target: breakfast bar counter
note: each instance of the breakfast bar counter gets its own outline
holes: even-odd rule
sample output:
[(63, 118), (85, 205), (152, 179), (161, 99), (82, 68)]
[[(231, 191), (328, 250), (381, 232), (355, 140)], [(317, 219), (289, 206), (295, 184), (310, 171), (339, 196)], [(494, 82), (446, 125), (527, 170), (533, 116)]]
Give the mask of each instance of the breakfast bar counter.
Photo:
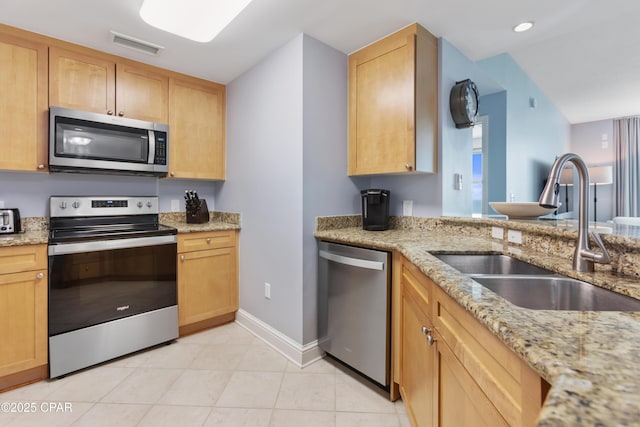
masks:
[(467, 219), (423, 219), (407, 218), (393, 221), (391, 229), (384, 231), (363, 231), (356, 217), (318, 218), (315, 236), (320, 240), (399, 252), (470, 313), (551, 385), (537, 424), (541, 426), (616, 425), (639, 425), (640, 418), (640, 312), (533, 310), (516, 306), (434, 257), (433, 253), (500, 253), (640, 299), (640, 279), (632, 274), (621, 274), (620, 270), (635, 271), (637, 267), (621, 260), (625, 255), (622, 249), (605, 240), (611, 248), (615, 258), (613, 266), (591, 273), (572, 272), (570, 257), (560, 255), (573, 248), (565, 248), (556, 238), (573, 238), (571, 230), (553, 230), (547, 239), (542, 238), (545, 229), (529, 224), (519, 227), (524, 234), (522, 245), (491, 237), (492, 227), (514, 227), (510, 221), (475, 221)]

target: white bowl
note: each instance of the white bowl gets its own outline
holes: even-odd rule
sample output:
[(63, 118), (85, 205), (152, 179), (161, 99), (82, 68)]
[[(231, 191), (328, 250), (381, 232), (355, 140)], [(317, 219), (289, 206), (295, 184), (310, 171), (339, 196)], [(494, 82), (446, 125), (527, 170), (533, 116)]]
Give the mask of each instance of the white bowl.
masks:
[(536, 218), (551, 213), (559, 208), (546, 208), (539, 205), (538, 202), (489, 202), (490, 206), (498, 213), (509, 216), (511, 218)]

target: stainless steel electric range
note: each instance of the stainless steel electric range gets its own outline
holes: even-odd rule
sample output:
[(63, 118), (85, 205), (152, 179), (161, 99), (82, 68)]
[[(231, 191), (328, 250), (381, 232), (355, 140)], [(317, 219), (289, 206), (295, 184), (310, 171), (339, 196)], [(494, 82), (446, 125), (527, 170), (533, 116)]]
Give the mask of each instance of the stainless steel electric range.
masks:
[(177, 229), (158, 224), (159, 206), (158, 197), (98, 197), (52, 196), (50, 200), (49, 271), (49, 293), (48, 316), (50, 377), (54, 378), (139, 350), (176, 339), (178, 335), (178, 320), (176, 274)]

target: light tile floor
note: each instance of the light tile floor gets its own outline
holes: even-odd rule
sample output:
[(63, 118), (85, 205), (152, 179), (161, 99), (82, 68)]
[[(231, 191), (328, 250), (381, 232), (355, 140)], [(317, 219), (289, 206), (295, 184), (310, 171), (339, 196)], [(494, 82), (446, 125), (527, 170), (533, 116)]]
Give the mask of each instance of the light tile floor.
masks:
[[(365, 427), (401, 427), (410, 426), (402, 401), (392, 403), (382, 391), (331, 359), (322, 359), (302, 370), (240, 326), (233, 323), (180, 339), (175, 343), (135, 354), (55, 380), (41, 382), (0, 394), (0, 426), (88, 426), (92, 427), (105, 426), (217, 426)], [(26, 409), (35, 410), (26, 414)]]

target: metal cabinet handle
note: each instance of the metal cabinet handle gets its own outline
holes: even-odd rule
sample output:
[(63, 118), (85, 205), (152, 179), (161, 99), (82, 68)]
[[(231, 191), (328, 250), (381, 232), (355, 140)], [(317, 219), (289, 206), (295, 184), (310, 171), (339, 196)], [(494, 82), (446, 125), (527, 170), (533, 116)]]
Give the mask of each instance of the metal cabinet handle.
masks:
[(44, 169), (45, 169), (45, 165), (43, 164), (39, 164), (37, 167), (37, 169), (41, 170)]
[(118, 116), (123, 117), (125, 115), (124, 111), (120, 111), (118, 114)]
[(44, 274), (42, 273), (38, 273), (36, 276), (37, 279), (41, 279), (44, 278)]
[(107, 114), (109, 115), (113, 115), (115, 113), (111, 110), (107, 110)]
[(432, 336), (432, 328), (429, 328), (425, 326), (421, 326), (421, 331), (423, 335), (426, 335), (426, 339), (429, 346), (433, 345), (438, 340)]
[(210, 244), (211, 242), (211, 238), (207, 238), (206, 242), (207, 240), (207, 244)]
[(172, 177), (175, 176), (175, 172), (173, 171), (171, 171), (170, 174)]
[(437, 338), (433, 337), (430, 333), (428, 336), (427, 334), (427, 342), (429, 346), (433, 345), (436, 341), (437, 343)]
[(405, 167), (407, 170), (411, 170), (412, 169), (412, 165), (408, 163), (405, 165)]
[(183, 255), (181, 255), (180, 258), (181, 261), (184, 261), (185, 260), (185, 256)]

